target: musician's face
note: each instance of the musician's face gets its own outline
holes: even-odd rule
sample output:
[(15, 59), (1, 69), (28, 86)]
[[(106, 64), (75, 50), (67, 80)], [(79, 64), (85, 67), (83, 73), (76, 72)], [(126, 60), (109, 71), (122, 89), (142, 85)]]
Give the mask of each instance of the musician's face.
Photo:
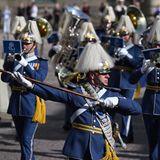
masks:
[(125, 43), (129, 42), (130, 38), (130, 35), (129, 34), (122, 36), (122, 37)]
[(34, 52), (34, 50), (36, 46), (34, 42), (32, 43), (22, 43), (23, 47), (24, 54), (25, 53), (30, 53)]
[(103, 74), (98, 72), (90, 72), (89, 75), (89, 82), (94, 85), (97, 86), (104, 86), (102, 85), (107, 86), (108, 86), (108, 84), (110, 76), (108, 73)]
[(110, 76), (108, 73), (102, 74), (98, 73), (98, 75), (97, 75), (99, 80), (104, 86), (108, 86), (108, 84)]

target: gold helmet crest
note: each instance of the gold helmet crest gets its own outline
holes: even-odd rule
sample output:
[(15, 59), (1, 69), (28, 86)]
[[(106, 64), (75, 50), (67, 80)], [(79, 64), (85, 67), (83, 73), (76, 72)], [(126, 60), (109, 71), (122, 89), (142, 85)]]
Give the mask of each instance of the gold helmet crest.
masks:
[(22, 42), (30, 44), (28, 43), (32, 43), (35, 42), (35, 38), (33, 34), (28, 32), (27, 32), (23, 34), (22, 34), (20, 38), (22, 41)]

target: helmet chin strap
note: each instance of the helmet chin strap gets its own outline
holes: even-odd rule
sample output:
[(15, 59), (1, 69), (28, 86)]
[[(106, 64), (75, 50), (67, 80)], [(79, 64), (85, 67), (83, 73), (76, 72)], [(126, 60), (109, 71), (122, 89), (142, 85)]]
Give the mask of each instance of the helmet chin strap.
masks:
[(103, 87), (105, 85), (98, 79), (100, 78), (98, 78), (96, 73), (91, 73), (90, 78), (90, 83), (96, 87)]

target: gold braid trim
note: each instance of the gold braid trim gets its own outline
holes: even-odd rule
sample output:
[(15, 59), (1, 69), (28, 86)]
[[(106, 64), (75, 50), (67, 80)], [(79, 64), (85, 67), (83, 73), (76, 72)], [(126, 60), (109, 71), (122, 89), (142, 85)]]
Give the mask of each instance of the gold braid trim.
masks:
[(95, 90), (91, 85), (92, 84), (86, 83), (81, 85), (83, 86), (83, 87), (87, 93), (95, 98), (99, 99), (98, 98), (98, 96)]
[(107, 140), (105, 140), (106, 147), (105, 145), (106, 149), (106, 151), (105, 156), (100, 160), (119, 160), (119, 158), (117, 156), (115, 151), (114, 150), (109, 144)]
[[(105, 140), (105, 150), (106, 148), (105, 156), (100, 160), (119, 160), (119, 159), (116, 154), (116, 153), (109, 143), (108, 142), (106, 138)], [(98, 98), (98, 96), (96, 92), (92, 86), (88, 83), (82, 85), (86, 92), (93, 96), (93, 97)]]

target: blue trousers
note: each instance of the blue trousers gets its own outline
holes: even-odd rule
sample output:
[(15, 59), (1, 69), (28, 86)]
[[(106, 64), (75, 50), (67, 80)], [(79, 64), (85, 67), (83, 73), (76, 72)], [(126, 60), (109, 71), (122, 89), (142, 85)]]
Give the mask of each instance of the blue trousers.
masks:
[(13, 117), (13, 118), (15, 125), (16, 130), (18, 135), (19, 141), (21, 148), (21, 160), (35, 160), (35, 158), (33, 152), (33, 142), (35, 133), (37, 129), (38, 125), (37, 123), (32, 122), (32, 118), (30, 117), (14, 116)]
[[(121, 135), (129, 139), (132, 139), (133, 137), (133, 127), (132, 122), (131, 115), (124, 116), (123, 114), (122, 118), (122, 122), (121, 125), (122, 123), (121, 130)], [(122, 88), (121, 93), (124, 97), (132, 99), (134, 94), (134, 89), (123, 89)]]
[(146, 130), (148, 140), (149, 148), (149, 156), (150, 160), (160, 160), (160, 116), (148, 115), (143, 115), (144, 122)]

